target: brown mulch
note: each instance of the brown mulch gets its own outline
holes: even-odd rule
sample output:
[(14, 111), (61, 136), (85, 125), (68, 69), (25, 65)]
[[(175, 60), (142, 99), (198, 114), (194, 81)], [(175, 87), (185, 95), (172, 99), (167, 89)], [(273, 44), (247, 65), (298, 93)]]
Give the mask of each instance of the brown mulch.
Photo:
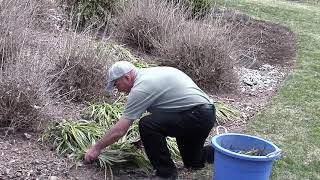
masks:
[[(243, 118), (239, 121), (233, 124), (226, 126), (229, 132), (241, 132), (245, 128), (247, 123), (255, 114), (263, 109), (271, 97), (275, 96), (282, 85), (295, 60), (296, 54), (295, 39), (294, 35), (288, 28), (268, 22), (262, 21), (252, 20), (250, 24), (246, 24), (246, 29), (241, 36), (250, 37), (247, 42), (255, 42), (255, 48), (259, 50), (256, 57), (259, 61), (251, 68), (256, 69), (267, 63), (271, 65), (278, 71), (272, 78), (277, 79), (273, 83), (272, 88), (268, 87), (262, 87), (255, 89), (245, 84), (242, 85), (237, 93), (231, 94), (226, 94), (212, 95), (213, 99), (220, 99), (227, 103), (232, 105), (238, 109), (243, 113)], [(3, 132), (0, 131), (0, 179), (70, 179), (105, 179), (105, 173), (92, 165), (83, 165), (77, 168), (71, 160), (67, 157), (58, 157), (54, 151), (50, 150), (47, 146), (40, 145), (37, 141), (39, 133), (29, 133), (31, 134), (18, 133), (14, 135), (3, 136)], [(201, 171), (197, 173), (183, 169), (179, 171), (180, 175), (179, 179), (211, 179), (210, 166), (207, 171)], [(147, 177), (147, 174), (139, 170), (122, 170), (117, 171), (115, 175), (115, 179), (141, 179)], [(210, 136), (215, 134), (214, 128)]]

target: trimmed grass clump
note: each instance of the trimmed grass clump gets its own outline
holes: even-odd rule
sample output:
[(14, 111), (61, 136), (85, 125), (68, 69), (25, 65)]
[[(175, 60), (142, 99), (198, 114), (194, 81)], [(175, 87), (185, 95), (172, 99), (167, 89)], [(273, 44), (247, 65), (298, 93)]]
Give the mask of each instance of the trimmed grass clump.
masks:
[[(6, 67), (8, 63), (14, 63), (16, 56), (19, 52), (21, 48), (21, 44), (23, 43), (23, 37), (24, 39), (23, 33), (24, 29), (30, 27), (32, 20), (32, 16), (31, 12), (31, 7), (27, 8), (22, 5), (18, 5), (18, 1), (13, 1), (5, 0), (0, 2), (0, 35), (1, 33), (0, 40), (0, 60), (1, 60), (0, 64), (2, 69)], [(17, 11), (21, 10), (21, 12)]]
[(20, 49), (19, 43), (17, 41), (18, 39), (14, 38), (16, 37), (5, 30), (1, 29), (0, 30), (1, 35), (0, 40), (0, 61), (1, 69), (5, 68), (8, 63), (14, 63), (15, 59), (15, 56), (19, 53)]
[(11, 81), (12, 82), (1, 79), (0, 92), (1, 95), (0, 100), (0, 127), (5, 127), (9, 128), (8, 130), (16, 131), (19, 130), (24, 130), (31, 127), (35, 123), (39, 120), (39, 110), (36, 105), (39, 105), (40, 100), (37, 94), (34, 90), (28, 89), (27, 84), (22, 84), (17, 82)]
[(177, 5), (172, 4), (165, 1), (149, 0), (129, 0), (126, 4), (126, 6), (118, 11), (117, 15), (114, 20), (115, 24), (113, 32), (114, 32), (116, 37), (122, 42), (130, 46), (138, 48), (148, 53), (153, 52), (157, 46), (162, 43), (163, 39), (176, 30), (179, 25), (184, 21), (184, 14), (176, 12), (180, 11)]
[(52, 106), (55, 100), (50, 99), (46, 87), (47, 78), (46, 73), (46, 61), (43, 61), (43, 58), (34, 52), (27, 54), (25, 49), (19, 53), (15, 59), (15, 63), (8, 64), (5, 70), (1, 70), (0, 82), (0, 126), (8, 128), (12, 131), (26, 131), (36, 129), (43, 119), (49, 120), (52, 116), (50, 114), (53, 110)]
[[(57, 73), (51, 72), (57, 74), (51, 81), (53, 85), (53, 90), (58, 92), (60, 96), (64, 97), (74, 102), (80, 102), (98, 100), (96, 97), (102, 94), (102, 90), (104, 86), (104, 77), (105, 73), (103, 71), (103, 65), (98, 62), (92, 62), (92, 59), (83, 57), (80, 60), (75, 57), (70, 57), (67, 59), (63, 59), (56, 65), (56, 69)], [(89, 63), (93, 63), (91, 65), (87, 66)]]
[(38, 38), (36, 30), (43, 31), (47, 33), (57, 29), (60, 22), (58, 13), (54, 9), (54, 5), (48, 1), (44, 0), (4, 0), (0, 2), (0, 64), (2, 69), (6, 68), (6, 64), (16, 63), (15, 62), (16, 57), (24, 47), (36, 49), (38, 44), (32, 44), (31, 42)]
[(2, 0), (0, 3), (0, 15), (1, 19), (0, 20), (1, 24), (7, 31), (11, 32), (19, 30), (19, 31), (26, 30), (26, 28), (30, 30), (29, 28), (48, 31), (53, 30), (57, 28), (61, 25), (62, 21), (62, 14), (59, 14), (54, 3), (50, 1), (44, 0)]
[(61, 54), (49, 74), (52, 78), (49, 84), (50, 84), (51, 91), (58, 93), (56, 95), (73, 102), (84, 102), (99, 101), (106, 98), (105, 85), (106, 82), (105, 77), (108, 65), (111, 64), (108, 53), (104, 52), (105, 44), (96, 42), (88, 38), (90, 37), (83, 36), (65, 35), (66, 40)]
[(55, 92), (57, 96), (69, 101), (82, 103), (89, 102), (97, 102), (108, 101), (109, 94), (107, 93), (105, 88), (106, 84), (106, 73), (108, 69), (114, 62), (122, 60), (130, 61), (137, 65), (142, 66), (146, 64), (143, 61), (139, 60), (132, 55), (129, 50), (125, 49), (123, 46), (117, 45), (111, 42), (105, 42), (103, 41), (97, 42), (82, 34), (78, 35), (66, 34), (61, 39), (63, 43), (56, 42), (64, 48), (58, 47), (56, 52), (60, 54), (54, 65), (54, 66), (49, 73), (51, 80), (49, 84), (51, 91)]
[(228, 34), (228, 29), (224, 28), (227, 26), (220, 26), (218, 20), (212, 19), (206, 19), (202, 21), (191, 21), (183, 26), (179, 31), (166, 40), (158, 50), (158, 52), (163, 59), (162, 63), (166, 65), (175, 67), (183, 71), (191, 77), (200, 86), (208, 90), (210, 89), (216, 92), (223, 90), (224, 91), (229, 91), (236, 90), (239, 80), (234, 68), (237, 65), (238, 57), (232, 57), (232, 55), (236, 56), (237, 47), (233, 46), (233, 40), (230, 40)]
[(50, 62), (46, 56), (41, 45), (37, 44), (37, 38), (34, 38), (41, 33), (36, 33), (33, 28), (42, 24), (38, 12), (47, 12), (48, 9), (44, 7), (46, 3), (39, 1), (32, 0), (14, 1), (4, 0), (0, 2), (0, 53), (1, 62), (0, 75), (0, 127), (8, 130), (7, 133), (10, 131), (20, 131), (35, 130), (43, 119), (50, 119), (53, 111), (52, 104), (55, 101), (49, 98), (49, 93), (46, 86), (48, 79), (46, 75)]

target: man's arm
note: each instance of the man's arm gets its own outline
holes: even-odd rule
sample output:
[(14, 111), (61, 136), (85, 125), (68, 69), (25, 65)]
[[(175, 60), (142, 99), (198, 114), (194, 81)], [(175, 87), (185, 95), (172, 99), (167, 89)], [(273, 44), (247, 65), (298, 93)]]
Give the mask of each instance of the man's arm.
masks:
[(101, 150), (117, 141), (123, 136), (126, 134), (133, 121), (126, 119), (120, 119), (101, 139), (86, 152), (85, 156), (85, 160), (89, 162), (97, 158), (99, 155), (101, 151)]

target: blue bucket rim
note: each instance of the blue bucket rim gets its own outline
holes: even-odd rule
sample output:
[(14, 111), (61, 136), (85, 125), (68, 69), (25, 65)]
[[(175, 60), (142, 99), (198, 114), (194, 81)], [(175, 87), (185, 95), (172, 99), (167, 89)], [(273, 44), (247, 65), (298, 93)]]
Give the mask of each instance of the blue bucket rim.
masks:
[[(222, 134), (216, 135), (212, 138), (212, 141), (211, 142), (215, 150), (216, 150), (224, 154), (235, 158), (247, 160), (252, 161), (271, 161), (277, 159), (281, 156), (281, 152), (280, 154), (281, 149), (279, 148), (273, 143), (263, 138), (251, 135), (238, 133), (226, 133)], [(228, 135), (243, 136), (248, 137), (260, 140), (274, 147), (275, 149), (274, 153), (275, 152), (279, 152), (280, 153), (276, 153), (270, 156), (256, 156), (240, 154), (224, 148), (217, 143), (216, 140), (221, 137), (226, 136), (230, 136)]]

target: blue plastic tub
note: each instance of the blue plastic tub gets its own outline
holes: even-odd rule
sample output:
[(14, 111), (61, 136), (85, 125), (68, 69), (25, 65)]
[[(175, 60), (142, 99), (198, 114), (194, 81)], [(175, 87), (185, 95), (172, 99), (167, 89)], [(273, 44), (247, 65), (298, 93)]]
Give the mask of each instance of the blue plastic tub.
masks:
[[(254, 136), (246, 135), (244, 134), (230, 133), (223, 134), (217, 135), (212, 138), (212, 143), (214, 150), (214, 180), (268, 180), (269, 178), (272, 167), (272, 162), (281, 156), (281, 151), (277, 146), (270, 142), (264, 139)], [(239, 151), (243, 151), (247, 152), (253, 149), (258, 149), (262, 150), (261, 156), (254, 156), (241, 154), (235, 152)]]

